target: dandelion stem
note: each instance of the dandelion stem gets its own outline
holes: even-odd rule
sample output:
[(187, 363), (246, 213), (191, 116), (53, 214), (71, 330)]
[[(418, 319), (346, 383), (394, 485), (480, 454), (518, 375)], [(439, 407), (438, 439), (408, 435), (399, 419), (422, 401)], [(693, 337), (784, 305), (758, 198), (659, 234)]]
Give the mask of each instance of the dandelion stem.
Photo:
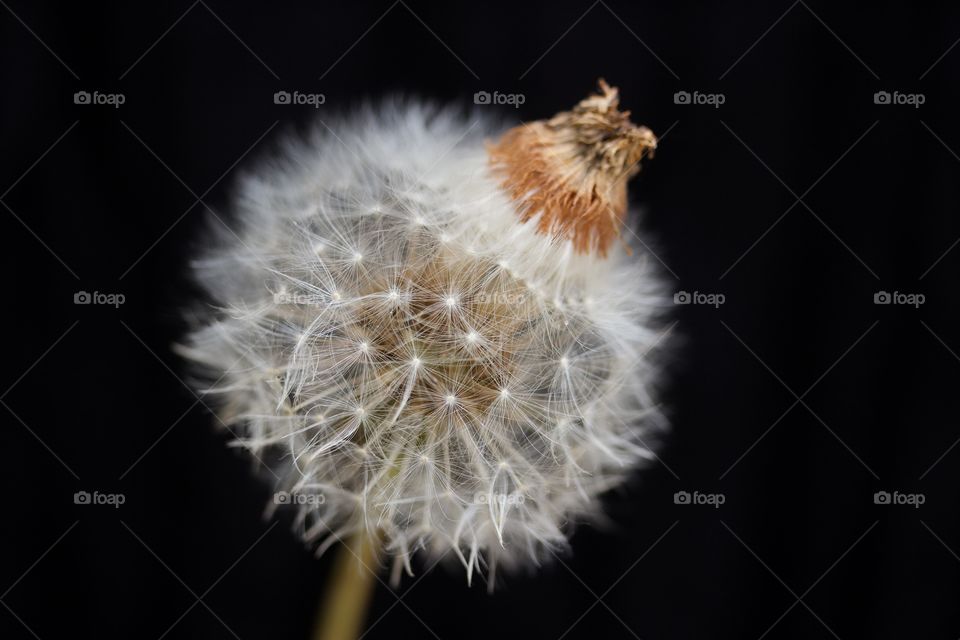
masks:
[(316, 621), (313, 639), (318, 640), (358, 640), (365, 623), (366, 614), (377, 582), (376, 573), (379, 542), (367, 533), (362, 532), (343, 544), (336, 558), (319, 616)]

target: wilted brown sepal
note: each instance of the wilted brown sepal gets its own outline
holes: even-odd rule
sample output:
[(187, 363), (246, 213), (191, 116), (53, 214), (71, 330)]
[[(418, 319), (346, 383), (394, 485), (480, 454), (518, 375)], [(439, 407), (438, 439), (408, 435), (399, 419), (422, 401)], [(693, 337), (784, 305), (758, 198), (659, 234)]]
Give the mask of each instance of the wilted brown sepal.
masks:
[(618, 90), (609, 86), (601, 79), (599, 83), (601, 93), (586, 98), (569, 111), (561, 112), (552, 118), (521, 125), (508, 130), (499, 141), (488, 146), (491, 162), (505, 189), (517, 203), (523, 221), (539, 215), (538, 228), (540, 232), (570, 238), (579, 253), (595, 252), (604, 257), (611, 242), (617, 237), (627, 208), (626, 181), (640, 170), (640, 161), (646, 155), (652, 158), (657, 142), (652, 130), (629, 122), (629, 111), (619, 112)]

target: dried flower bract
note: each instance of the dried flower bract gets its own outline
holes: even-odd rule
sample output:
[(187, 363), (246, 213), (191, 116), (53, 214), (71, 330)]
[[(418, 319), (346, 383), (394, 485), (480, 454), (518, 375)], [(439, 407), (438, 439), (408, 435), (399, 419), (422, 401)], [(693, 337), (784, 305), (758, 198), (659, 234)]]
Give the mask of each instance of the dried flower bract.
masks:
[(490, 146), (491, 159), (505, 190), (518, 202), (523, 220), (536, 218), (538, 227), (542, 232), (570, 238), (578, 252), (593, 251), (605, 256), (611, 243), (618, 235), (627, 207), (626, 186), (628, 179), (638, 172), (643, 156), (652, 157), (658, 141), (650, 129), (634, 125), (629, 119), (630, 111), (620, 113), (618, 91), (600, 80), (601, 93), (588, 97), (568, 112), (562, 112), (550, 119), (520, 125), (510, 130), (496, 143)]

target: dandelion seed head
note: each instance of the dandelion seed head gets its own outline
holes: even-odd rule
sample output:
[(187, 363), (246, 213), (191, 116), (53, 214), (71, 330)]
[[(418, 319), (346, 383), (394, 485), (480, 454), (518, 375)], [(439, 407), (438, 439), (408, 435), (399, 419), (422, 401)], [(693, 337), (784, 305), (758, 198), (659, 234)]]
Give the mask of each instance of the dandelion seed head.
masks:
[(483, 140), (497, 135), (496, 125), (483, 121), (475, 128), (452, 113), (413, 105), (340, 122), (336, 138), (321, 128), (307, 141), (288, 145), (286, 155), (243, 180), (236, 202), (237, 221), (202, 261), (196, 276), (215, 304), (186, 340), (182, 351), (209, 375), (219, 417), (253, 456), (280, 478), (278, 490), (326, 497), (295, 503), (299, 533), (321, 550), (329, 546), (331, 534), (372, 533), (383, 541), (385, 555), (405, 567), (414, 555), (459, 557), (470, 575), (538, 563), (567, 547), (571, 523), (599, 514), (599, 497), (652, 455), (648, 448), (664, 424), (656, 408), (657, 350), (665, 290), (650, 261), (627, 255), (614, 244), (606, 257), (570, 251), (570, 240), (539, 230), (535, 214), (522, 217), (490, 168)]

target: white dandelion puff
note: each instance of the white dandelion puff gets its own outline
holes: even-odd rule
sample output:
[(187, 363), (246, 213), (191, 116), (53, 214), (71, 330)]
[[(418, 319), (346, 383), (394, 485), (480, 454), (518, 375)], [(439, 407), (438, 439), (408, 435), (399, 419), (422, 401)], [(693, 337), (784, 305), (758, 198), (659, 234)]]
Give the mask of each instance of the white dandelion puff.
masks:
[(650, 354), (658, 342), (665, 296), (657, 273), (643, 256), (629, 255), (615, 242), (626, 208), (625, 180), (638, 170), (641, 156), (655, 147), (653, 135), (617, 110), (617, 91), (601, 84), (602, 91), (552, 119), (515, 127), (487, 147), (483, 139), (497, 137), (495, 125), (483, 119), (477, 127), (450, 112), (414, 105), (387, 108), (342, 121), (335, 137), (323, 128), (306, 141), (288, 144), (280, 158), (242, 179), (234, 226), (197, 265), (196, 276), (215, 303), (181, 349), (216, 381), (211, 388), (221, 418), (256, 458), (270, 465), (285, 495), (324, 497), (292, 500), (302, 535), (321, 551), (340, 538), (362, 533), (379, 540), (397, 575), (412, 570), (412, 555), (457, 557), (469, 576), (540, 562), (566, 546), (571, 525), (598, 512), (598, 497), (653, 455), (648, 447), (663, 424), (654, 399), (657, 368)]

